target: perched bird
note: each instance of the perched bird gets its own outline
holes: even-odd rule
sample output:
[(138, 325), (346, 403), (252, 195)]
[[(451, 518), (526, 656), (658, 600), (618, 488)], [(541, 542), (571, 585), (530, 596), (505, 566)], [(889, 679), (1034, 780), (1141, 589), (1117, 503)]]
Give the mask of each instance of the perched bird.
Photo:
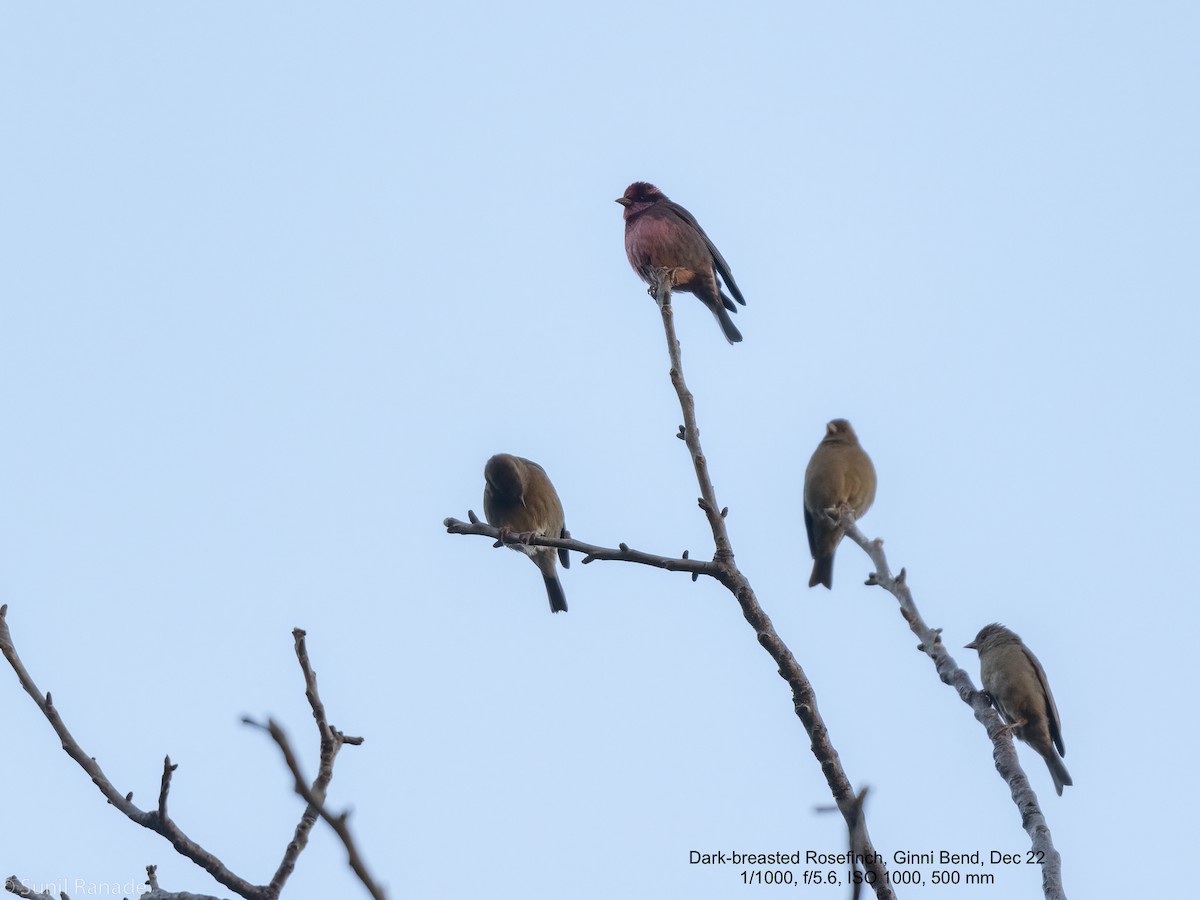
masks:
[(876, 474), (871, 460), (861, 447), (849, 422), (843, 418), (828, 422), (826, 434), (814, 452), (806, 469), (803, 494), (804, 518), (810, 550), (814, 564), (808, 587), (820, 584), (831, 589), (834, 554), (844, 534), (843, 530), (832, 522), (824, 511), (845, 506), (852, 510), (856, 520), (862, 517), (873, 503), (876, 489)]
[[(537, 535), (558, 538), (567, 537), (562, 504), (543, 467), (530, 460), (509, 454), (497, 454), (489, 459), (484, 470), (486, 484), (483, 502), (487, 522), (503, 530), (528, 536)], [(567, 611), (567, 604), (556, 569), (556, 553), (564, 568), (569, 568), (568, 550), (547, 547), (508, 544), (512, 549), (527, 554), (542, 572), (552, 612)]]
[(731, 343), (742, 341), (742, 336), (729, 317), (729, 311), (736, 312), (736, 304), (721, 290), (721, 281), (742, 306), (746, 302), (733, 279), (728, 264), (693, 216), (681, 206), (671, 201), (654, 185), (644, 182), (634, 182), (616, 202), (624, 207), (625, 245), (629, 261), (634, 270), (646, 283), (651, 284), (654, 268), (674, 269), (672, 289), (695, 294), (717, 318), (726, 339)]
[(983, 687), (1015, 736), (1030, 745), (1046, 762), (1058, 794), (1062, 795), (1064, 785), (1073, 785), (1072, 780), (1060, 757), (1065, 754), (1058, 711), (1044, 671), (1039, 661), (1016, 633), (1000, 624), (990, 624), (981, 629), (975, 639), (964, 647), (978, 651)]

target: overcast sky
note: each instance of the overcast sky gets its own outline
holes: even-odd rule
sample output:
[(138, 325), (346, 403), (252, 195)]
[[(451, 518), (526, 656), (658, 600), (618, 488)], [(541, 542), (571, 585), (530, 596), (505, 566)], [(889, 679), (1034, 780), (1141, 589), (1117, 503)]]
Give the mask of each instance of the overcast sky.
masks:
[[(540, 461), (557, 487), (576, 538), (668, 554), (711, 555), (656, 309), (625, 259), (619, 195), (632, 180), (651, 180), (695, 215), (726, 257), (749, 304), (735, 317), (746, 341), (731, 348), (698, 300), (679, 296), (676, 318), (712, 474), (740, 566), (813, 683), (833, 742), (854, 786), (870, 785), (869, 828), (879, 851), (1024, 851), (1030, 846), (983, 729), (934, 671), (856, 546), (840, 548), (831, 592), (810, 588), (800, 500), (803, 469), (829, 418), (848, 417), (878, 469), (877, 501), (861, 525), (907, 573), (919, 608), (977, 682), (977, 655), (959, 648), (992, 620), (1013, 627), (1042, 660), (1057, 698), (1073, 786), (1060, 799), (1036, 753), (1017, 747), (1060, 851), (1071, 897), (1128, 897), (1164, 880), (1194, 844), (1195, 729), (1186, 698), (1197, 619), (1194, 589), (1200, 226), (1200, 15), (1193, 4), (612, 3), (6, 5), (0, 12), (0, 423), (0, 598), (23, 662), (121, 792), (152, 808), (166, 753), (177, 763), (170, 810), (181, 827), (249, 881), (268, 881), (302, 810), (274, 746), (239, 717), (275, 715), (316, 771), (316, 743), (290, 632), (303, 626), (332, 724), (367, 740), (339, 755), (329, 805), (345, 809), (371, 869), (395, 897), (746, 897), (739, 866), (689, 866), (689, 851), (841, 851), (842, 819), (813, 810), (832, 801), (784, 684), (730, 596), (716, 583), (620, 563), (575, 564), (561, 577), (571, 611), (551, 617), (536, 568), (484, 538), (446, 535), (442, 518), (482, 512), (483, 462), (502, 450)], [(89, 886), (140, 883), (152, 862), (165, 889), (231, 894), (108, 806), (4, 666), (0, 874), (85, 897)], [(284, 897), (362, 896), (330, 831), (319, 825)], [(987, 867), (996, 882), (971, 896), (1038, 897), (1037, 866)], [(963, 897), (927, 884), (905, 896)], [(846, 889), (808, 888), (804, 896), (842, 898)]]

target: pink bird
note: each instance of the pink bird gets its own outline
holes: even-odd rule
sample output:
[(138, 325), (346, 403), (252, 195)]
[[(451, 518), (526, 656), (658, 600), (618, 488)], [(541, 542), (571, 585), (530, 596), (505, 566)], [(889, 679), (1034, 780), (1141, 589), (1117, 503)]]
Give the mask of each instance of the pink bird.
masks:
[(652, 271), (658, 267), (674, 270), (674, 290), (691, 293), (699, 298), (717, 319), (726, 339), (732, 344), (743, 339), (728, 313), (737, 311), (735, 304), (721, 289), (722, 281), (740, 305), (746, 303), (732, 276), (728, 264), (693, 216), (683, 207), (671, 201), (655, 186), (646, 182), (634, 182), (616, 202), (624, 207), (625, 245), (629, 261), (634, 270), (646, 283), (652, 284)]

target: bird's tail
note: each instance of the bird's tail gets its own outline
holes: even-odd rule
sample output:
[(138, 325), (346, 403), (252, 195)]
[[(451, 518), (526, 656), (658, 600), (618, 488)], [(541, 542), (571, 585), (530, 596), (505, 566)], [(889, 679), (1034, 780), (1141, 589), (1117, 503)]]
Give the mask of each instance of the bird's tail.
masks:
[(731, 319), (727, 310), (723, 305), (718, 304), (710, 307), (719, 324), (726, 339), (731, 344), (740, 342), (744, 339), (741, 334)]
[(829, 554), (818, 557), (814, 560), (814, 564), (808, 587), (812, 587), (820, 584), (831, 590), (832, 583), (833, 561), (833, 554)]
[(563, 612), (567, 611), (567, 605), (564, 593), (556, 573), (544, 574), (544, 579), (547, 592), (552, 613)]
[(1056, 788), (1057, 794), (1061, 797), (1064, 785), (1073, 785), (1073, 781), (1064, 764), (1052, 748), (1047, 748), (1046, 752), (1042, 754), (1047, 764)]

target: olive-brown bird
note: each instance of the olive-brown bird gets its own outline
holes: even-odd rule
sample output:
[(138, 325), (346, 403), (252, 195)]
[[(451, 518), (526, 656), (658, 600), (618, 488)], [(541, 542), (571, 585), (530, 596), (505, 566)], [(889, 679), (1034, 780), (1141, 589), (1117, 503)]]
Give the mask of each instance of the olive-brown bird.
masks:
[(653, 284), (653, 272), (659, 267), (673, 270), (673, 289), (694, 294), (713, 313), (729, 343), (741, 342), (742, 336), (728, 314), (737, 311), (736, 305), (721, 289), (722, 281), (739, 304), (746, 304), (724, 258), (690, 212), (672, 201), (655, 186), (646, 182), (634, 182), (616, 202), (624, 207), (625, 245), (628, 259), (635, 272), (648, 284)]
[(814, 452), (806, 469), (803, 494), (804, 518), (810, 550), (814, 564), (808, 587), (822, 584), (831, 590), (834, 554), (845, 533), (832, 521), (824, 510), (846, 507), (853, 511), (856, 520), (862, 517), (872, 505), (876, 490), (876, 474), (871, 460), (862, 449), (850, 423), (843, 418), (828, 422), (826, 434)]
[[(562, 504), (543, 467), (530, 460), (509, 454), (497, 454), (489, 459), (484, 470), (486, 484), (483, 502), (488, 523), (505, 531), (527, 536), (538, 535), (557, 538), (567, 538)], [(557, 574), (556, 555), (565, 569), (569, 567), (568, 550), (548, 547), (507, 544), (510, 548), (528, 555), (542, 572), (552, 612), (567, 611), (567, 603)]]
[(1058, 795), (1062, 795), (1064, 785), (1073, 785), (1072, 780), (1060, 757), (1065, 754), (1058, 711), (1043, 667), (1017, 634), (1000, 624), (990, 624), (981, 629), (975, 639), (964, 647), (978, 650), (983, 687), (1015, 736), (1028, 744), (1043, 757), (1049, 769)]

